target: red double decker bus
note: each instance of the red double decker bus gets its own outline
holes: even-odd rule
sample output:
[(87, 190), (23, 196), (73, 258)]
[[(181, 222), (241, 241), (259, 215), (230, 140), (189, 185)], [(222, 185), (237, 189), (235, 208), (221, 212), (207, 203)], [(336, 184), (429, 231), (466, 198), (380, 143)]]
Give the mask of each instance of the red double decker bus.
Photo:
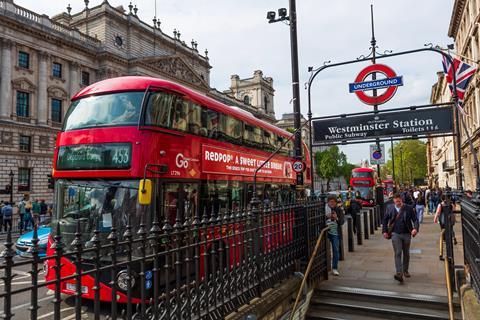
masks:
[(350, 186), (354, 188), (355, 193), (359, 192), (361, 196), (362, 206), (374, 206), (375, 204), (374, 194), (375, 178), (375, 170), (368, 168), (363, 167), (361, 168), (354, 168), (352, 171), (352, 175), (350, 181)]
[[(143, 220), (148, 230), (154, 219), (173, 224), (207, 214), (217, 216), (246, 207), (253, 196), (253, 173), (272, 152), (281, 147), (280, 152), (259, 171), (257, 177), (257, 197), (265, 204), (273, 205), (291, 202), (294, 198), (296, 177), (293, 172), (291, 152), (293, 145), (289, 133), (256, 118), (248, 112), (226, 105), (172, 82), (148, 77), (120, 77), (99, 82), (85, 88), (72, 98), (72, 103), (66, 115), (62, 131), (58, 134), (54, 158), (53, 176), (55, 180), (55, 220), (52, 226), (59, 226), (66, 252), (75, 250), (71, 244), (79, 227), (85, 248), (94, 246), (90, 240), (96, 230), (102, 244), (109, 244), (108, 236), (114, 225), (121, 241), (128, 222), (135, 231)], [(111, 298), (110, 281), (117, 283), (117, 302), (127, 302), (125, 270), (120, 269), (114, 280), (108, 272), (101, 275), (100, 299), (108, 302)], [(85, 274), (82, 278), (82, 297), (94, 299), (94, 278)], [(62, 257), (61, 278), (75, 274), (74, 261)], [(151, 188), (151, 199), (143, 204), (139, 204), (141, 185), (146, 180)], [(75, 280), (62, 280), (60, 292), (75, 295)], [(54, 263), (51, 259), (47, 261), (46, 281), (55, 280)], [(82, 269), (92, 269), (92, 252), (82, 256)], [(46, 255), (54, 256), (53, 237), (57, 231), (53, 227)], [(303, 145), (305, 158), (307, 162), (306, 183), (310, 182), (309, 171), (310, 164), (307, 147)], [(264, 231), (264, 250), (276, 245)], [(276, 225), (291, 229), (290, 222), (276, 221)], [(138, 298), (138, 286), (133, 278), (133, 294)], [(241, 254), (240, 250), (229, 255), (235, 259)], [(287, 237), (291, 241), (291, 231), (283, 230)], [(122, 251), (117, 258), (122, 260)], [(108, 263), (108, 254), (103, 259)]]

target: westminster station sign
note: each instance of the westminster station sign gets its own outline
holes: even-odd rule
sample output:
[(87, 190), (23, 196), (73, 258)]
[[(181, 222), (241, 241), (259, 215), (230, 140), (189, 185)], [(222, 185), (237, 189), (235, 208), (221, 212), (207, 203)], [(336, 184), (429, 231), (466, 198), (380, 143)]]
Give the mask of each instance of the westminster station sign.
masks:
[(323, 119), (312, 119), (313, 133), (313, 144), (316, 145), (335, 143), (341, 141), (361, 140), (370, 138), (385, 137), (394, 137), (421, 136), (431, 134), (449, 133), (453, 131), (453, 118), (452, 106), (412, 110), (390, 110), (393, 112), (384, 112)]

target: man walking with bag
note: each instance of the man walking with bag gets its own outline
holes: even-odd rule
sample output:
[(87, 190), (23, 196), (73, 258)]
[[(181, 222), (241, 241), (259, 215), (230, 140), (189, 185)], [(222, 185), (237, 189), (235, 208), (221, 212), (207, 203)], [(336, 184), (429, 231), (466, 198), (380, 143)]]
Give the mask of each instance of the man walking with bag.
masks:
[(419, 228), (419, 224), (413, 207), (404, 203), (401, 194), (395, 194), (393, 201), (394, 203), (388, 207), (383, 220), (382, 232), (385, 239), (391, 239), (394, 252), (395, 264), (396, 272), (393, 278), (401, 283), (403, 282), (403, 277), (410, 278), (409, 267), (411, 237), (415, 237), (417, 235)]

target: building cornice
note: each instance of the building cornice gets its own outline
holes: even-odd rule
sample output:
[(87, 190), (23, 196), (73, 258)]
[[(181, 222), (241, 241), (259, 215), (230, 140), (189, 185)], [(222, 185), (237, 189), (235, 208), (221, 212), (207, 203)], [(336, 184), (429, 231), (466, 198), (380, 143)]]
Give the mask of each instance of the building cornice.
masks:
[(143, 34), (148, 34), (148, 36), (164, 45), (174, 52), (177, 50), (186, 56), (196, 59), (198, 63), (207, 68), (211, 69), (212, 67), (209, 63), (209, 58), (200, 54), (198, 51), (187, 46), (184, 41), (172, 37), (165, 33), (159, 28), (155, 28), (143, 21), (135, 14), (123, 12), (118, 8), (113, 7), (108, 1), (104, 1), (104, 2), (92, 8), (88, 8), (88, 15), (85, 14), (85, 10), (72, 15), (72, 19), (71, 26), (77, 26), (82, 24), (86, 21), (89, 22), (98, 19), (98, 17), (105, 16), (116, 21), (121, 24), (128, 24), (135, 28)]
[(460, 23), (461, 23), (463, 12), (466, 6), (466, 0), (455, 0), (453, 7), (448, 33), (448, 36), (454, 38), (456, 37)]
[[(1, 23), (16, 30), (27, 33), (33, 36), (44, 40), (50, 42), (57, 42), (75, 49), (92, 56), (96, 55), (100, 47), (100, 41), (96, 46), (78, 39), (60, 33), (53, 30), (45, 30), (45, 28), (37, 27), (35, 23), (26, 23), (23, 21), (16, 19), (15, 17), (3, 14), (2, 16)], [(20, 42), (16, 39), (10, 39), (15, 42)], [(78, 31), (74, 31), (79, 33)]]
[(42, 126), (37, 124), (34, 124), (19, 122), (11, 120), (0, 120), (0, 124), (2, 128), (7, 128), (16, 129), (20, 128), (24, 129), (35, 130), (35, 132), (40, 133), (38, 132), (49, 134), (56, 133), (60, 131), (60, 129), (58, 128), (46, 126)]

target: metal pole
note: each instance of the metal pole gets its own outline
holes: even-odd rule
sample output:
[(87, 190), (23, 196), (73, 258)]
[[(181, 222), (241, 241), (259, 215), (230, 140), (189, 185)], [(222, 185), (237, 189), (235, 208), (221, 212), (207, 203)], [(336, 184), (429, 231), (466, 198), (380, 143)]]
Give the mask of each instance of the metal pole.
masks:
[[(371, 30), (372, 36), (371, 41), (372, 59), (372, 63), (375, 64), (376, 62), (376, 41), (374, 33), (374, 22), (373, 9), (373, 5), (371, 5)], [(377, 188), (380, 180), (380, 164), (377, 163)], [(376, 142), (377, 150), (380, 150), (380, 142), (378, 138), (377, 137)], [(373, 91), (373, 97), (377, 97), (377, 91), (375, 88)], [(372, 75), (372, 80), (376, 80), (376, 73), (375, 71)], [(372, 107), (374, 107), (374, 111), (378, 111), (378, 105), (376, 104)]]
[[(454, 109), (456, 126), (456, 144), (457, 166), (456, 171), (457, 186), (458, 190), (463, 191), (462, 177), (462, 173), (461, 144), (460, 120), (458, 106), (458, 98), (455, 91), (454, 97), (454, 101), (455, 105)], [(456, 71), (455, 69), (453, 73), (457, 72)]]
[(403, 157), (403, 149), (404, 148), (400, 147), (401, 164), (401, 176), (402, 186), (404, 183), (404, 174)]
[[(289, 9), (290, 31), (291, 53), (292, 80), (293, 100), (294, 122), (294, 128), (296, 129), (300, 128), (301, 124), (301, 118), (299, 86), (298, 54), (297, 35), (297, 25), (296, 4), (296, 0), (289, 0)], [(302, 137), (300, 129), (295, 133), (295, 157), (298, 161), (302, 159), (302, 145), (301, 141)], [(298, 175), (304, 175), (301, 173), (297, 175), (297, 182), (298, 180)]]
[(14, 206), (13, 205), (13, 185), (14, 175), (12, 170), (11, 170), (9, 175), (10, 177), (10, 205)]
[(395, 164), (394, 153), (394, 149), (393, 138), (391, 138), (391, 151), (392, 157), (391, 155), (392, 161), (392, 176), (394, 184), (394, 189), (395, 187), (396, 180), (395, 171)]

